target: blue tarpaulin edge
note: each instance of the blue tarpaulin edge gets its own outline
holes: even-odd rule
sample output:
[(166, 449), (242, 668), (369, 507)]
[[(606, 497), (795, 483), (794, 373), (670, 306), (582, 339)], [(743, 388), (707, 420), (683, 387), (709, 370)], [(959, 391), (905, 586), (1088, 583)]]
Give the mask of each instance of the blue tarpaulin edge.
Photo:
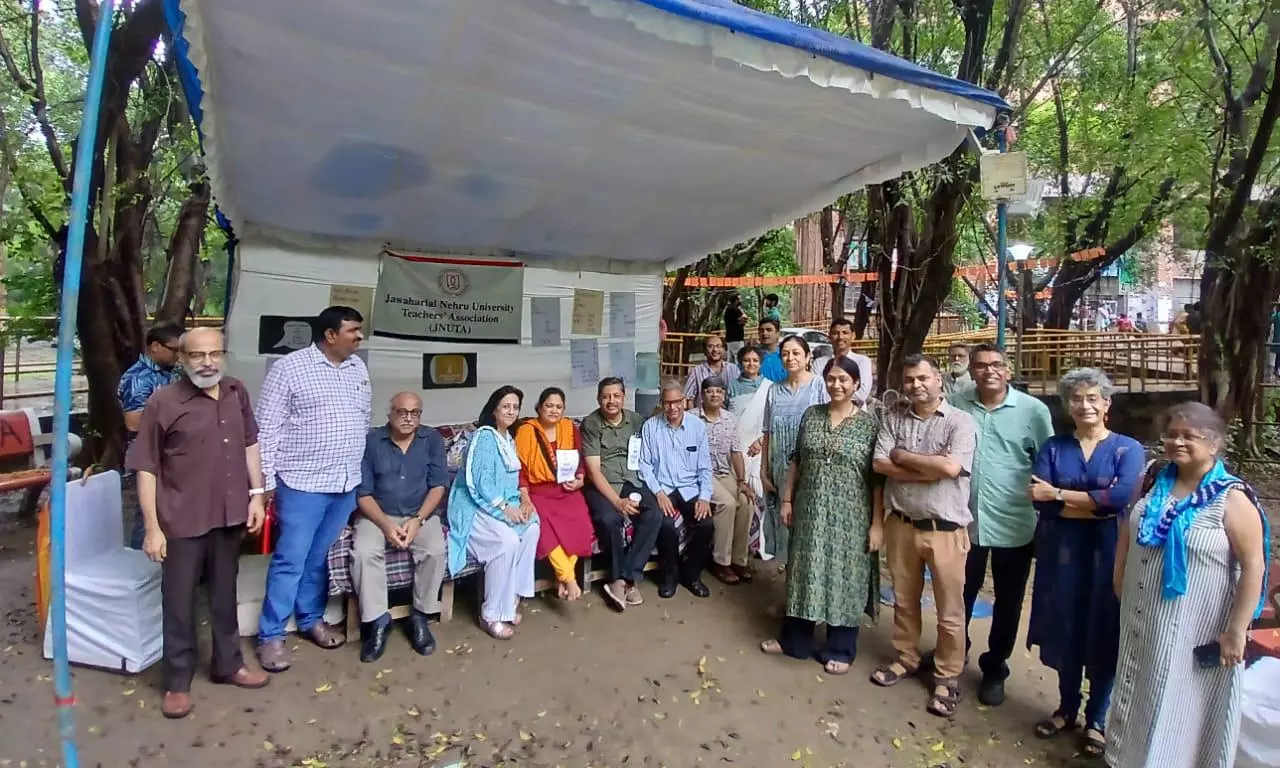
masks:
[(803, 25), (736, 4), (730, 0), (635, 0), (645, 5), (686, 19), (718, 26), (769, 42), (800, 50), (873, 73), (882, 75), (910, 84), (953, 95), (993, 107), (1001, 111), (1010, 111), (1010, 106), (997, 94), (965, 81), (943, 75), (890, 54), (835, 34)]

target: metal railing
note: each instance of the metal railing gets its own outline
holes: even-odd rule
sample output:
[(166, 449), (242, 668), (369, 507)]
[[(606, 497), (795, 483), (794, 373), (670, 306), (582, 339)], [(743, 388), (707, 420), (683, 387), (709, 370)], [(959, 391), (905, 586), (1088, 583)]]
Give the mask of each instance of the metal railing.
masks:
[[(1184, 391), (1198, 388), (1197, 360), (1201, 338), (1196, 335), (1181, 335), (1035, 329), (1025, 331), (1020, 347), (1016, 344), (1009, 346), (1008, 355), (1016, 380), (1023, 382), (1032, 394), (1054, 394), (1061, 375), (1074, 368), (1091, 367), (1106, 371), (1120, 392)], [(700, 354), (704, 335), (669, 333), (662, 345), (662, 375), (682, 378), (700, 361), (685, 362), (684, 348), (687, 343)], [(944, 360), (949, 347), (956, 343), (971, 345), (983, 342), (995, 343), (995, 328), (935, 334), (926, 338), (922, 351), (940, 361)], [(853, 350), (877, 360), (878, 339), (862, 339), (853, 342)]]

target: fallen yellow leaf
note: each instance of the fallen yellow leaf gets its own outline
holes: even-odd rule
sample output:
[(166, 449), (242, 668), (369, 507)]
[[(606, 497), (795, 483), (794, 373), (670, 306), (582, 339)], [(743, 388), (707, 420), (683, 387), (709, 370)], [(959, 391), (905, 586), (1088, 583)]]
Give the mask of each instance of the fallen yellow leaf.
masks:
[(766, 696), (765, 692), (761, 689), (757, 689), (757, 696), (760, 698), (766, 698)]
[(791, 754), (790, 759), (793, 761), (799, 761), (802, 756), (802, 751), (798, 749)]
[(410, 706), (406, 713), (411, 717), (418, 717), (421, 715), (421, 711), (415, 706)]
[(892, 740), (892, 744), (895, 749), (902, 750), (903, 746), (901, 739), (896, 737)]
[(324, 693), (332, 690), (333, 686), (333, 682), (326, 681), (314, 689), (316, 693)]
[(399, 734), (395, 734), (391, 740), (392, 744), (397, 745), (403, 745), (404, 741), (403, 737)]
[(526, 742), (533, 740), (533, 734), (529, 732), (525, 731), (520, 731), (519, 736), (520, 740)]
[(537, 713), (537, 717), (540, 718), (544, 717), (546, 714), (546, 710), (542, 710)]
[(944, 750), (945, 744), (944, 742), (938, 742), (932, 745), (931, 750), (935, 752), (940, 752)]
[(274, 750), (275, 746), (271, 741), (268, 740), (263, 742), (262, 746), (264, 750)]

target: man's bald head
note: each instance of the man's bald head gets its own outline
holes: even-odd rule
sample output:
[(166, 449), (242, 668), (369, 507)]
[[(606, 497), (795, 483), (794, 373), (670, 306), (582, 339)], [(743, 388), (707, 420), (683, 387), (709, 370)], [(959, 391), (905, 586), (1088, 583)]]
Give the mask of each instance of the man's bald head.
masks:
[(225, 346), (224, 335), (220, 329), (211, 327), (200, 327), (185, 331), (179, 341), (179, 352), (186, 352), (190, 349), (196, 351), (223, 350)]
[(393, 437), (405, 438), (416, 432), (419, 426), (422, 412), (422, 400), (415, 392), (405, 391), (396, 394), (390, 399), (388, 415), (388, 427)]

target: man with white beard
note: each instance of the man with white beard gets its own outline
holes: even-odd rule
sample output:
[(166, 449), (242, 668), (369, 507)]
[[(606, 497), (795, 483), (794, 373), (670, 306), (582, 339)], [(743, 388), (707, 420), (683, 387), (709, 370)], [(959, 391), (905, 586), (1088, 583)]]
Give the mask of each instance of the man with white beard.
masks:
[(144, 553), (162, 566), (163, 636), (163, 716), (173, 719), (185, 717), (191, 711), (190, 688), (196, 665), (197, 648), (195, 608), (196, 591), (203, 575), (207, 583), (212, 640), (211, 681), (243, 688), (263, 688), (269, 681), (265, 671), (245, 667), (239, 640), (236, 597), (239, 551), (244, 532), (256, 533), (264, 522), (263, 485), (257, 426), (247, 390), (240, 380), (222, 375), (225, 354), (223, 333), (215, 329), (200, 327), (181, 336), (178, 358), (187, 377), (154, 393), (144, 409), (137, 438), (128, 455), (127, 466), (138, 473), (137, 489), (145, 526)]

